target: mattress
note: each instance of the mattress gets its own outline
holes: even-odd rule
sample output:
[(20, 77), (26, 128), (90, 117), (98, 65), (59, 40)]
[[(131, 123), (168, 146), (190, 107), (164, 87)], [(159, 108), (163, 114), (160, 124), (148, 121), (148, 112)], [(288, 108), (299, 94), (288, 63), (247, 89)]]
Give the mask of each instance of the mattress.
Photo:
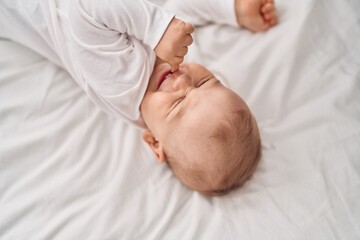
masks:
[(188, 189), (178, 181), (166, 165), (157, 163), (151, 151), (141, 140), (141, 131), (107, 115), (91, 102), (82, 90), (64, 70), (28, 49), (4, 38), (0, 41), (0, 239), (8, 240), (21, 239), (110, 239), (224, 239), (329, 240), (333, 239), (350, 240), (360, 239), (360, 4), (359, 0), (315, 0), (291, 1), (278, 0), (279, 25), (264, 33), (252, 33), (242, 29), (210, 23), (197, 29), (187, 60), (202, 63), (215, 73), (218, 78), (244, 98), (257, 118), (262, 137), (262, 158), (252, 178), (242, 187), (222, 197), (207, 197)]

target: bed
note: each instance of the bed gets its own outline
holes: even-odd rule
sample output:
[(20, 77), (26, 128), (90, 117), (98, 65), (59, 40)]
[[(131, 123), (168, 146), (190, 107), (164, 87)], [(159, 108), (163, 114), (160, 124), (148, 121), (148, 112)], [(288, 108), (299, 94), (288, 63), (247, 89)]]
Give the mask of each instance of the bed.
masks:
[(262, 158), (252, 178), (241, 188), (221, 197), (206, 197), (183, 186), (174, 176), (166, 165), (157, 163), (149, 148), (140, 140), (141, 131), (103, 113), (87, 97), (66, 72), (34, 52), (6, 39), (0, 40), (0, 240), (31, 239), (41, 240), (50, 239), (214, 239), (339, 240), (360, 240), (360, 4), (359, 0), (312, 0), (294, 1), (277, 0), (280, 24), (268, 32), (255, 34), (223, 25), (210, 24), (198, 28), (187, 61), (200, 62), (216, 73), (217, 77), (246, 100), (258, 121), (262, 139)]

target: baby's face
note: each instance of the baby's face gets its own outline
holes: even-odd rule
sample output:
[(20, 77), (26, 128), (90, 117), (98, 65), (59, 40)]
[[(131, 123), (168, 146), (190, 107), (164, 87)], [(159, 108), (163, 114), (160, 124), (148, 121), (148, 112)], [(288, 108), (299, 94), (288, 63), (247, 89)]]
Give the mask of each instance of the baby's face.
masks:
[(216, 149), (205, 149), (210, 135), (217, 124), (230, 113), (240, 110), (248, 109), (244, 101), (235, 93), (221, 84), (209, 70), (198, 64), (184, 64), (180, 65), (179, 71), (167, 76), (171, 67), (166, 63), (157, 63), (152, 74), (145, 96), (141, 104), (141, 111), (144, 119), (150, 131), (159, 144), (162, 144), (165, 150), (170, 149), (170, 144), (172, 149), (181, 148), (185, 154), (189, 153), (193, 154), (202, 152), (203, 153), (211, 154)]

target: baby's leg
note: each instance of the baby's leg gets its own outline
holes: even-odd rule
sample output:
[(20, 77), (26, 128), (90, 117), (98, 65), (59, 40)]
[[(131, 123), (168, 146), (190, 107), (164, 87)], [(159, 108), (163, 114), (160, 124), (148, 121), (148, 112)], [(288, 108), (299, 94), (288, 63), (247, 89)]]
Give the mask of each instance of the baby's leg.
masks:
[(255, 32), (264, 31), (271, 27), (277, 23), (277, 15), (274, 2), (273, 0), (235, 0), (235, 7), (238, 24), (243, 27)]

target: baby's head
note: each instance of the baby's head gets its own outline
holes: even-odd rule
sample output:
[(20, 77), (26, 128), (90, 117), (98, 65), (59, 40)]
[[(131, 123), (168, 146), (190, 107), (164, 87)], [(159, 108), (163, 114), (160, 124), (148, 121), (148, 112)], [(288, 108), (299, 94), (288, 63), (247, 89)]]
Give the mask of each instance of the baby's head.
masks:
[(254, 170), (260, 157), (260, 138), (256, 122), (247, 105), (238, 95), (221, 84), (210, 71), (198, 64), (182, 64), (177, 72), (167, 77), (171, 66), (163, 62), (155, 66), (144, 98), (141, 104), (141, 111), (145, 122), (148, 128), (143, 134), (143, 138), (149, 145), (160, 162), (167, 162), (174, 173), (184, 184), (193, 189), (207, 195), (222, 195), (240, 185), (248, 179)]

